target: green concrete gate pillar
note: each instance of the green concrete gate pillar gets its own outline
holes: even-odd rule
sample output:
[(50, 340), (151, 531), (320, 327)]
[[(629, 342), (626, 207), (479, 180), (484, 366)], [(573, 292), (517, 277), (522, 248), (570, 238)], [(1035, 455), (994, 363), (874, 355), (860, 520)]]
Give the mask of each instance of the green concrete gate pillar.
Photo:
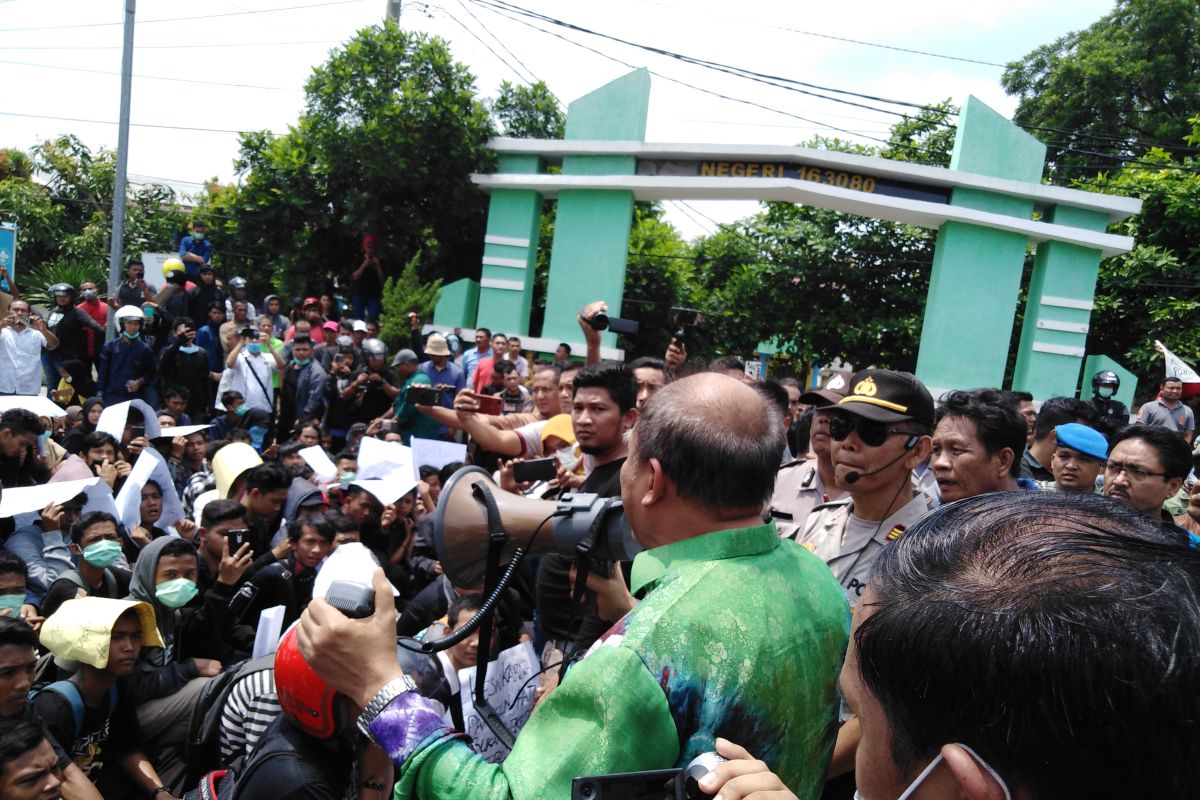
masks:
[[(1012, 389), (1030, 392), (1038, 401), (1055, 396), (1075, 396), (1079, 383), (1101, 254), (1098, 250), (1061, 242), (1042, 242), (1037, 248), (1017, 355)], [(1102, 212), (1056, 206), (1047, 212), (1045, 221), (1104, 232), (1109, 218)]]
[[(484, 243), (477, 318), (473, 325), (512, 335), (527, 336), (530, 316), (538, 244), (542, 196), (535, 191), (503, 189), (493, 192), (490, 198), (488, 220)], [(500, 155), (498, 163), (498, 173), (535, 173), (543, 171), (544, 166), (538, 155)]]
[[(938, 233), (917, 363), (917, 374), (936, 398), (947, 389), (1002, 385), (1027, 245), (1027, 236), (958, 222), (946, 222)], [(1035, 183), (1041, 180), (1046, 146), (972, 96), (961, 110), (950, 168), (992, 177)], [(955, 187), (949, 203), (988, 212), (1029, 219), (1033, 210), (1032, 201), (971, 188)]]
[[(611, 316), (620, 316), (634, 197), (630, 190), (562, 190), (558, 196), (554, 238), (552, 247), (543, 338), (577, 343), (580, 334), (576, 320), (579, 309), (593, 300), (605, 300)], [(569, 104), (565, 138), (569, 140), (607, 140), (644, 141), (651, 78), (647, 69), (636, 70)], [(598, 156), (572, 155), (563, 157), (563, 175), (634, 175), (636, 168), (635, 156)], [(602, 345), (614, 347), (617, 339), (610, 332), (602, 335)]]

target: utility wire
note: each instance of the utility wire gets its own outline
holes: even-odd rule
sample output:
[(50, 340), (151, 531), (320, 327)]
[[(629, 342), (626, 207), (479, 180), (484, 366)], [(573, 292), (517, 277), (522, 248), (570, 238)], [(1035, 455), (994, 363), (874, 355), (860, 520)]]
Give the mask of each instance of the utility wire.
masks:
[[(150, 50), (155, 49), (168, 49), (173, 50), (186, 49), (258, 47), (330, 44), (343, 44), (337, 40), (312, 40), (310, 41), (273, 42), (256, 42), (208, 44), (134, 45), (134, 49)], [(109, 50), (122, 49), (123, 45), (62, 46), (11, 46), (5, 45), (3, 50), (47, 50), (60, 51), (83, 50)]]
[[(249, 15), (257, 15), (276, 12), (302, 10), (313, 8), (354, 4), (365, 2), (367, 0), (332, 0), (328, 2), (255, 10), (249, 10), (202, 15), (151, 19), (136, 19), (136, 25), (188, 21)], [(83, 29), (124, 25), (121, 20), (112, 22), (86, 23), (1, 29), (0, 33), (8, 33), (52, 30)]]
[[(303, 91), (302, 89), (250, 84), (230, 83), (149, 75), (134, 74), (133, 77), (143, 80), (157, 80), (210, 85), (224, 87), (282, 91)], [(0, 59), (0, 64), (7, 64), (65, 71), (78, 72), (105, 75), (120, 75), (120, 72), (37, 63), (7, 60)]]
[[(539, 82), (544, 83), (511, 49), (506, 46), (504, 42), (477, 17), (463, 0), (458, 0), (459, 4), (462, 8), (479, 26), (481, 30), (486, 31), (509, 56), (524, 69), (527, 75), (532, 78), (531, 85)], [(551, 93), (557, 103), (561, 106), (561, 102), (556, 96)]]
[[(6, 111), (0, 111), (0, 116), (8, 116), (24, 118), (43, 119), (95, 124), (117, 125), (117, 121), (79, 118), (48, 115), (22, 113)], [(245, 134), (253, 131), (182, 126), (174, 125), (143, 123), (130, 122), (130, 126), (159, 129), (221, 133), (228, 133)], [(271, 136), (280, 136), (284, 134), (271, 132)]]

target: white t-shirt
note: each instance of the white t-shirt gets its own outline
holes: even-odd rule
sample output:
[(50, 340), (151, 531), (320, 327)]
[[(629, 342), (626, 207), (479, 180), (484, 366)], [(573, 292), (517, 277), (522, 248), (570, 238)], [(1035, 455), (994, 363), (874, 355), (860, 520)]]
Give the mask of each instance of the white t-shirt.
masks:
[(234, 367), (247, 407), (269, 413), (273, 412), (273, 376), (276, 366), (273, 358), (265, 354), (251, 355), (244, 350), (238, 354)]
[(19, 334), (14, 327), (6, 327), (0, 331), (0, 394), (35, 395), (39, 393), (42, 387), (43, 377), (40, 361), (41, 353), (47, 342), (41, 332), (26, 326)]

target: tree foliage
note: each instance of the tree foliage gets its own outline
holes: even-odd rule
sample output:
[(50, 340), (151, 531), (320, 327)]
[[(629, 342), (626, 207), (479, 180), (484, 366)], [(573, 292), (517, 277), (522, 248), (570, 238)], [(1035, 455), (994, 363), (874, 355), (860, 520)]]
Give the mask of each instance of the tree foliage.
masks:
[(522, 138), (562, 139), (565, 132), (565, 116), (557, 99), (543, 81), (527, 86), (521, 86), (504, 81), (500, 85), (498, 95), (490, 104), (490, 109), (504, 136)]
[(1187, 117), (1200, 109), (1200, 5), (1194, 0), (1120, 0), (1115, 9), (1084, 31), (1072, 32), (1008, 65), (1001, 81), (1006, 91), (1020, 99), (1014, 120), (1050, 143), (1051, 174), (1059, 182), (1068, 182), (1083, 170), (1116, 166), (1123, 160), (1141, 155), (1149, 144), (1158, 144), (1178, 157), (1185, 152), (1184, 138), (1188, 133)]
[(417, 266), (420, 260), (420, 253), (411, 258), (399, 275), (387, 278), (384, 284), (381, 301), (381, 338), (393, 349), (407, 346), (410, 328), (407, 314), (412, 311), (425, 319), (430, 319), (439, 297), (442, 281), (422, 282), (417, 273)]
[(454, 61), (443, 41), (386, 24), (362, 30), (315, 70), (306, 85), (306, 105), (296, 125), (279, 138), (262, 131), (243, 135), (237, 168), (245, 178), (235, 197), (212, 195), (205, 211), (219, 207), (228, 218), (222, 231), (248, 279), (277, 285), (292, 293), (323, 288), (329, 275), (348, 276), (355, 262), (361, 237), (369, 232), (376, 237), (385, 272), (395, 276), (418, 253), (422, 254), (418, 269), (423, 280), (460, 278), (476, 270), (481, 258), (486, 198), (469, 180), (469, 174), (486, 169), (490, 156), (485, 146), (493, 131), (486, 107), (475, 96), (474, 79), (464, 66)]

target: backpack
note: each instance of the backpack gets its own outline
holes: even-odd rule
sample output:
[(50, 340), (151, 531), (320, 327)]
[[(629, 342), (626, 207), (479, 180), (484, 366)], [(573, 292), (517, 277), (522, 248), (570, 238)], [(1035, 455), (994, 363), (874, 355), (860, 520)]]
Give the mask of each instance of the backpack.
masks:
[[(83, 699), (76, 684), (68, 680), (59, 680), (30, 692), (29, 699), (31, 700), (37, 695), (45, 691), (51, 691), (61, 696), (67, 700), (71, 708), (74, 722), (74, 737), (71, 745), (81, 737), (83, 728), (85, 711)], [(118, 691), (116, 685), (109, 688), (107, 696), (108, 703), (107, 714), (110, 718), (115, 710), (118, 698)]]
[(222, 715), (233, 687), (243, 678), (250, 674), (273, 669), (275, 654), (271, 653), (255, 659), (245, 660), (226, 669), (207, 683), (197, 696), (191, 712), (185, 749), (185, 762), (187, 769), (185, 786), (201, 780), (202, 787), (212, 775), (206, 774), (221, 767), (219, 744)]
[[(58, 574), (57, 579), (66, 579), (83, 589), (90, 595), (93, 589), (80, 574), (77, 570), (71, 569)], [(119, 597), (119, 592), (116, 578), (109, 569), (103, 570), (103, 578), (106, 596), (113, 598)]]

